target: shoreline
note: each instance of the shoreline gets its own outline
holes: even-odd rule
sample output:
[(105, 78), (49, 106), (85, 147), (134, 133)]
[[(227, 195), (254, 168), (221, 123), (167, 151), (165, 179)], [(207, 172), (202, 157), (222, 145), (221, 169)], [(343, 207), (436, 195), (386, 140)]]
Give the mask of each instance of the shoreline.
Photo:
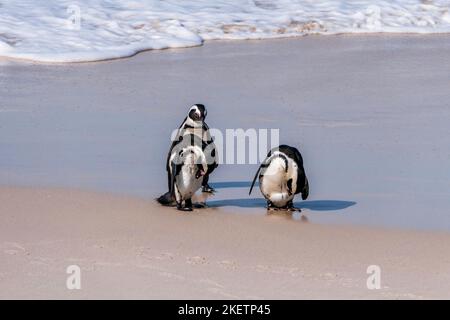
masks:
[(16, 58), (5, 56), (0, 56), (0, 62), (2, 61), (15, 64), (53, 66), (89, 65), (99, 63), (106, 63), (130, 59), (139, 55), (154, 52), (177, 51), (198, 48), (207, 45), (214, 44), (242, 42), (283, 41), (298, 41), (304, 38), (350, 37), (373, 37), (378, 38), (401, 37), (432, 37), (449, 36), (450, 32), (435, 32), (431, 33), (423, 32), (424, 33), (416, 32), (344, 32), (340, 33), (326, 34), (315, 33), (293, 36), (253, 39), (212, 39), (204, 40), (202, 44), (183, 47), (166, 48), (156, 49), (146, 49), (138, 51), (130, 55), (121, 57), (96, 60), (83, 61), (53, 62), (52, 61), (36, 60), (25, 58)]

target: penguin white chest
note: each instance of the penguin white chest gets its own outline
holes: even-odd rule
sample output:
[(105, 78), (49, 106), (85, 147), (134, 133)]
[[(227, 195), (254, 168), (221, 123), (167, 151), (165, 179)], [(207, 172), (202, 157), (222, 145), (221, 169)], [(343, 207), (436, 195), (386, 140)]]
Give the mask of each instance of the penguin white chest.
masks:
[(272, 202), (275, 206), (280, 207), (286, 206), (288, 202), (292, 200), (294, 197), (295, 190), (289, 190), (288, 185), (288, 180), (291, 179), (292, 171), (292, 166), (289, 166), (287, 171), (286, 169), (284, 160), (280, 159), (274, 159), (267, 168), (264, 173), (260, 178), (260, 188), (265, 198)]
[(200, 187), (203, 181), (203, 176), (196, 178), (196, 174), (198, 169), (196, 165), (184, 165), (178, 177), (176, 182), (178, 191), (181, 195), (183, 199), (187, 199), (191, 198)]

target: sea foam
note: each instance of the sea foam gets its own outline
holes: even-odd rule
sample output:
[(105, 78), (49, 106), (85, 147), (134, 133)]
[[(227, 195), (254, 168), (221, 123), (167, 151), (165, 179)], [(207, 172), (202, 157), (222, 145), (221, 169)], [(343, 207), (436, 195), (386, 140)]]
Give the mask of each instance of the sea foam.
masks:
[(289, 37), (316, 34), (400, 32), (415, 33), (450, 33), (450, 0), (396, 0), (390, 1), (374, 0), (346, 1), (328, 0), (324, 1), (310, 0), (177, 0), (15, 0), (11, 1), (0, 1), (0, 56), (50, 62), (73, 62), (92, 61), (130, 56), (142, 50), (200, 46), (204, 40), (221, 39), (259, 39)]

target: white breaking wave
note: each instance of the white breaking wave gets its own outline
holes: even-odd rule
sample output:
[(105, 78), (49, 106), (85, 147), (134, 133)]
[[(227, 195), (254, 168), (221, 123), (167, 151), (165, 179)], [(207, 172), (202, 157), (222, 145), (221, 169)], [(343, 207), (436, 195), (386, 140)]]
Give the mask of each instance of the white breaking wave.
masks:
[(205, 40), (218, 39), (259, 39), (287, 37), (316, 34), (395, 32), (422, 33), (450, 33), (450, 0), (395, 0), (391, 1), (375, 0), (348, 1), (326, 0), (226, 0), (77, 0), (0, 0), (0, 56), (50, 62), (71, 62), (92, 61), (130, 56), (142, 50), (198, 46)]

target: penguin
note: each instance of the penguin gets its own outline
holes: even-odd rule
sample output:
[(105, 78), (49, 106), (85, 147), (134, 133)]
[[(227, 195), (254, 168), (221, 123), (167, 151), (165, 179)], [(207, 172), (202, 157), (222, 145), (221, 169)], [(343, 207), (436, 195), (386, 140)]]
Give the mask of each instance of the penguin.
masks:
[(207, 114), (207, 110), (203, 104), (195, 104), (189, 108), (188, 114), (179, 127), (168, 153), (166, 164), (166, 169), (168, 176), (168, 187), (169, 191), (162, 195), (157, 200), (160, 204), (168, 206), (173, 205), (175, 200), (174, 194), (170, 192), (172, 185), (170, 169), (170, 158), (172, 154), (172, 150), (181, 142), (183, 141), (184, 137), (193, 135), (201, 139), (201, 145), (206, 157), (208, 167), (207, 174), (203, 177), (202, 188), (202, 192), (209, 193), (214, 193), (214, 189), (208, 184), (209, 176), (218, 166), (218, 158), (215, 144), (210, 134), (209, 128), (205, 121)]
[(267, 201), (267, 206), (268, 210), (281, 209), (292, 211), (302, 211), (293, 207), (293, 200), (295, 195), (301, 193), (302, 199), (307, 200), (309, 193), (309, 183), (303, 165), (303, 159), (297, 148), (286, 145), (281, 145), (271, 150), (258, 169), (253, 180), (249, 193), (250, 196), (256, 180), (259, 176), (260, 189)]
[(170, 168), (169, 171), (171, 179), (171, 186), (169, 190), (170, 194), (173, 194), (175, 198), (177, 209), (183, 211), (193, 211), (192, 197), (196, 191), (200, 189), (203, 183), (204, 178), (207, 174), (208, 166), (202, 146), (197, 143), (192, 143), (198, 138), (193, 135), (189, 136), (185, 135), (183, 141), (174, 147), (170, 156), (169, 163)]

